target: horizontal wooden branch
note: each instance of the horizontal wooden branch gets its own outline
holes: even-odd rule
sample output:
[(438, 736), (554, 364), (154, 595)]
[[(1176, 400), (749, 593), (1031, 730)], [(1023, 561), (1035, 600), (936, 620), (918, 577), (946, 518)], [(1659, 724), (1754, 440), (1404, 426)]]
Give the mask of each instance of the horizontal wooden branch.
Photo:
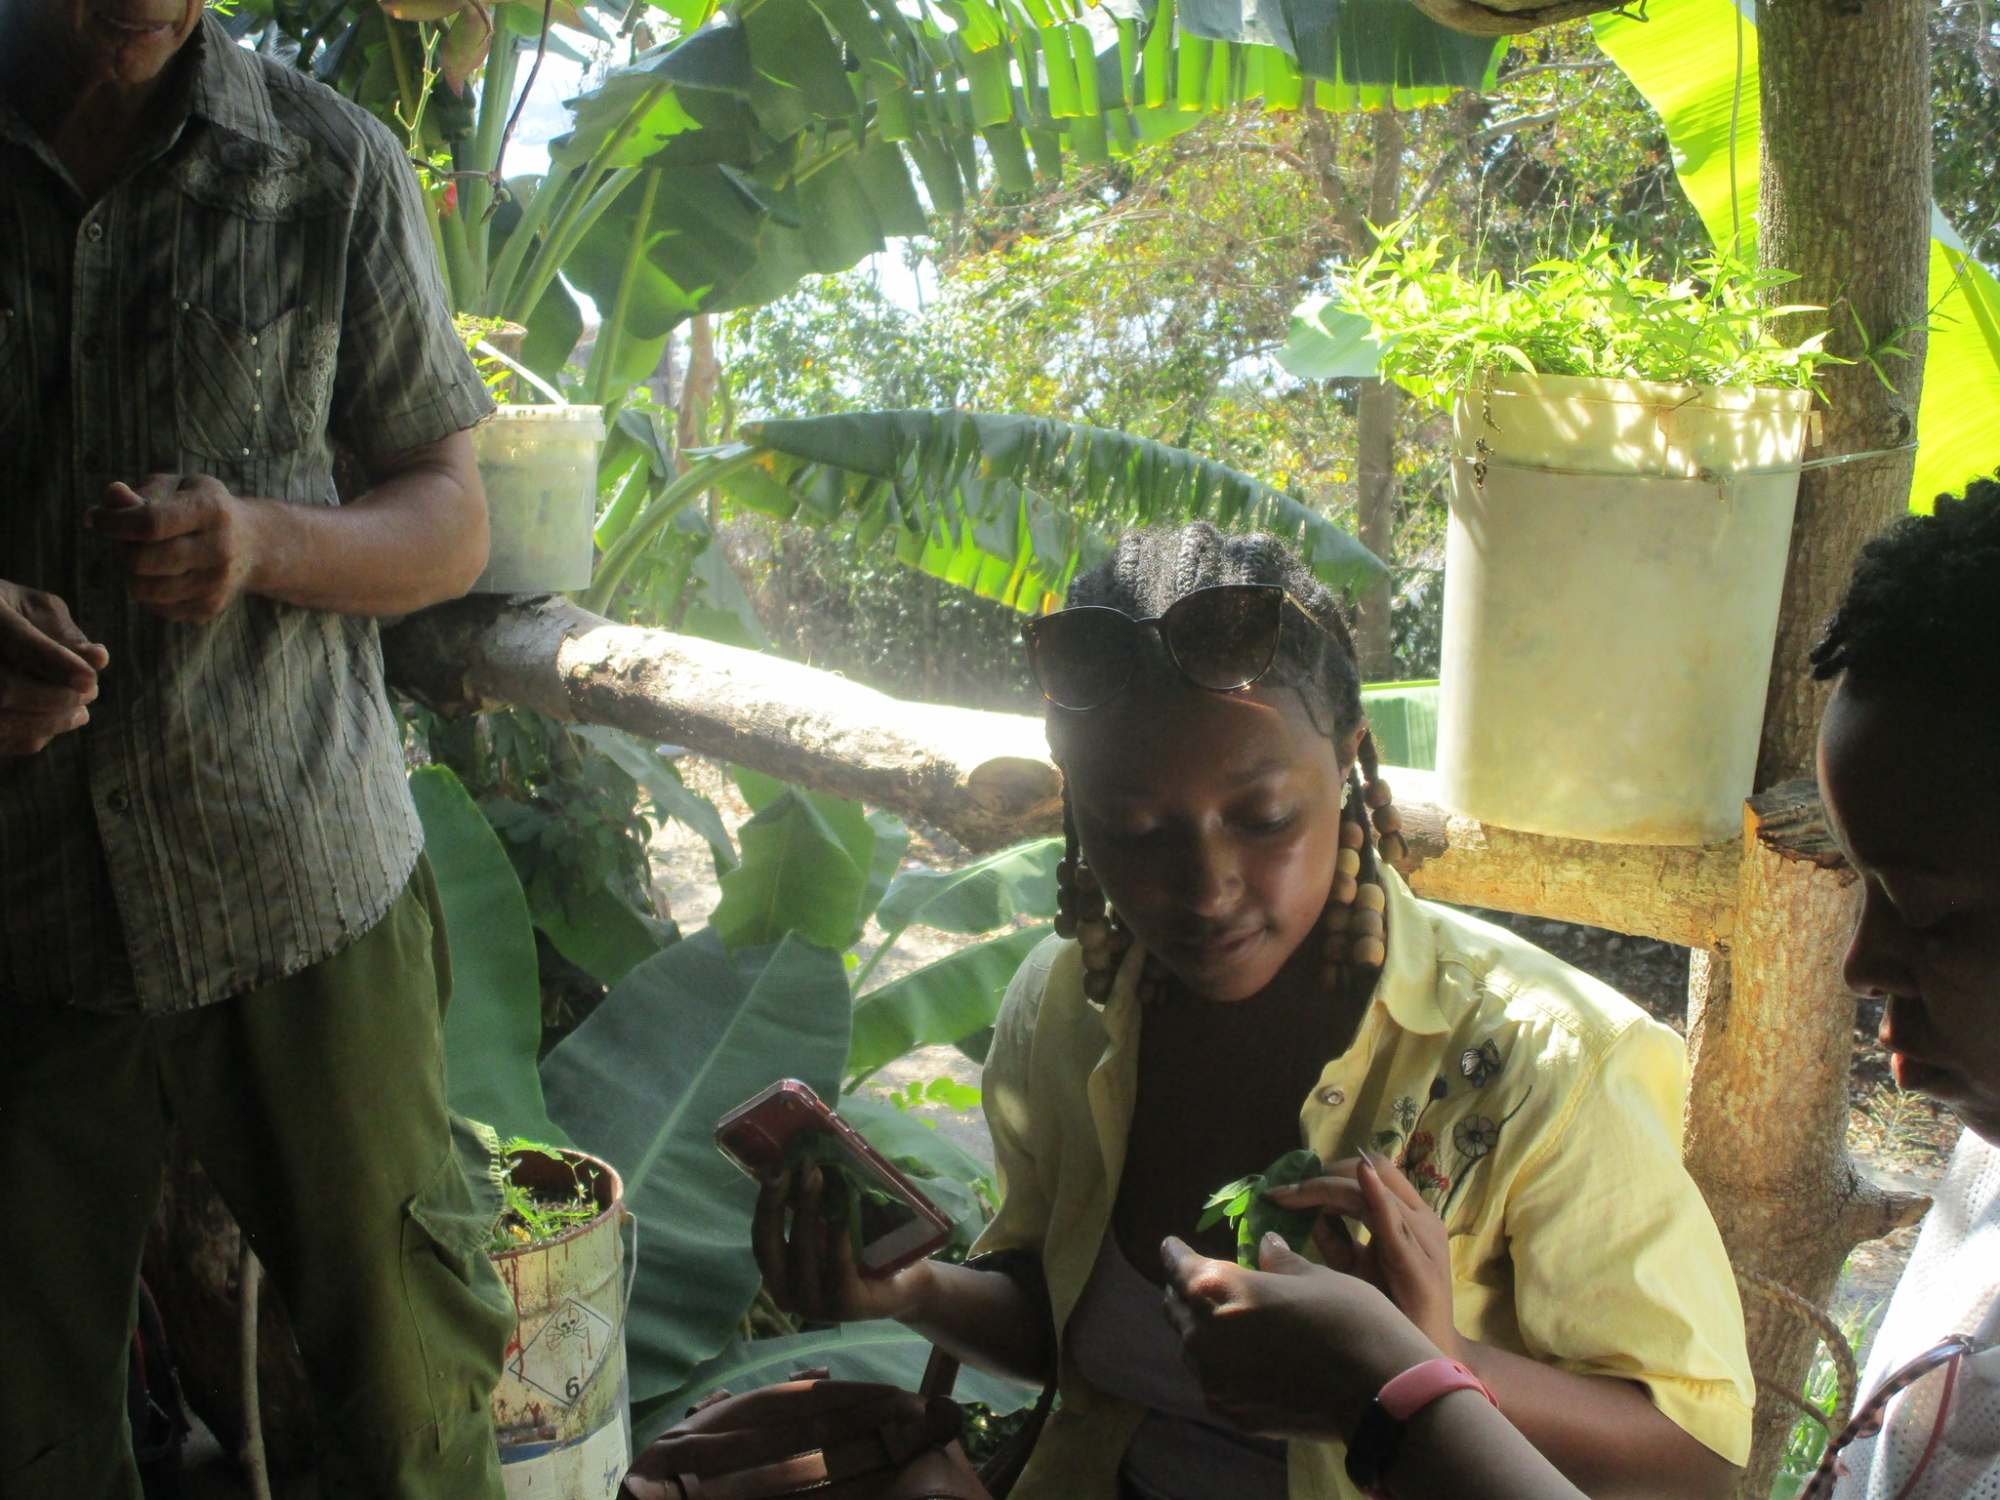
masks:
[(1690, 947), (1727, 950), (1734, 928), (1741, 846), (1737, 840), (1703, 846), (1617, 845), (1518, 832), (1453, 815), (1441, 805), (1433, 772), (1391, 767), (1383, 773), (1391, 783), (1411, 855), (1400, 867), (1416, 894), (1435, 900), (1574, 922)]
[[(475, 597), (415, 615), (383, 635), (391, 682), (440, 713), (457, 714), (513, 703), (560, 719), (607, 725), (732, 761), (791, 782), (923, 819), (979, 851), (1060, 829), (1060, 775), (1048, 759), (1041, 719), (908, 702), (780, 658), (662, 631), (617, 626), (558, 597)], [(1590, 925), (1693, 947), (1727, 950), (1732, 932), (1741, 849), (1735, 841), (1698, 848), (1606, 845), (1509, 831), (1451, 815), (1439, 803), (1434, 775), (1393, 767), (1389, 774), (1411, 851), (1402, 869), (1420, 896)]]
[(560, 719), (617, 727), (652, 741), (670, 742), (808, 787), (922, 819), (979, 852), (1060, 828), (1060, 775), (1050, 763), (1040, 719), (900, 701), (839, 676), (764, 654), (658, 630), (618, 626), (557, 596), (503, 598), (474, 596), (411, 617), (383, 634), (390, 682), (437, 712), (453, 715), (513, 704)]

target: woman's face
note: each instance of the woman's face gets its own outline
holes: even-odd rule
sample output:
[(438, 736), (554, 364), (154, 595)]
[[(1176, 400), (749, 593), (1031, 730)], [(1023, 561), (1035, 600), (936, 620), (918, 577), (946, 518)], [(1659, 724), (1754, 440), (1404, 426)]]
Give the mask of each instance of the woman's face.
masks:
[(1086, 713), (1053, 712), (1049, 732), (1066, 773), (1083, 852), (1113, 906), (1142, 943), (1197, 995), (1216, 1001), (1246, 1000), (1263, 990), (1317, 925), (1331, 889), (1337, 855), (1342, 776), (1354, 746), (1341, 753), (1310, 722), (1296, 692), (1285, 688), (1214, 693), (1187, 684), (1163, 664), (1152, 664), (1113, 703)]
[(1993, 717), (1944, 714), (1910, 695), (1854, 693), (1843, 682), (1830, 701), (1819, 745), (1820, 781), (1834, 829), (1864, 887), (1862, 916), (1846, 960), (1846, 980), (1860, 994), (1886, 1000), (1880, 1036), (1900, 1086), (1936, 1097), (1988, 1141), (2000, 1142), (2000, 779), (1993, 774)]

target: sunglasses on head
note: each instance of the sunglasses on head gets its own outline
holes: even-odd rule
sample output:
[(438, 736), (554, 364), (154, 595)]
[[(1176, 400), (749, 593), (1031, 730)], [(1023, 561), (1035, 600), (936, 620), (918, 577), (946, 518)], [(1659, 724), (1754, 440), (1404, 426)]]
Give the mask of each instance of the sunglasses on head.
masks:
[(1229, 692), (1252, 686), (1268, 672), (1275, 661), (1287, 603), (1315, 629), (1325, 629), (1278, 584), (1227, 584), (1198, 589), (1184, 596), (1156, 618), (1136, 619), (1117, 609), (1100, 606), (1076, 606), (1023, 622), (1022, 632), (1036, 686), (1052, 705), (1079, 712), (1103, 706), (1127, 688), (1142, 658), (1149, 631), (1157, 634), (1174, 666), (1187, 681), (1212, 692)]

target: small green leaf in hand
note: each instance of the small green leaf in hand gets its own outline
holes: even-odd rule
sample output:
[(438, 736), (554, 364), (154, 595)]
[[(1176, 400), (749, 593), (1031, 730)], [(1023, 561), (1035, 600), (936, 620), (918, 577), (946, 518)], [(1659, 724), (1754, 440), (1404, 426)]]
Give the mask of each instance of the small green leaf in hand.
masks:
[(1300, 1149), (1286, 1153), (1261, 1173), (1242, 1178), (1216, 1191), (1205, 1205), (1206, 1211), (1196, 1226), (1200, 1233), (1226, 1218), (1237, 1226), (1238, 1264), (1253, 1269), (1257, 1267), (1259, 1247), (1265, 1233), (1277, 1232), (1294, 1251), (1302, 1251), (1320, 1211), (1316, 1208), (1287, 1210), (1265, 1196), (1270, 1189), (1294, 1185), (1322, 1174), (1321, 1158), (1311, 1150)]

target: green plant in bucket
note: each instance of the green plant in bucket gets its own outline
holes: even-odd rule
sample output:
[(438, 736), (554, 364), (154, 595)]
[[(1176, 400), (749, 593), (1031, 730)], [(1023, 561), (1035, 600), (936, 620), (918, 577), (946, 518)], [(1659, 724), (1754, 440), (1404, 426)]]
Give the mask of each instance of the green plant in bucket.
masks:
[(500, 1182), (503, 1210), (494, 1230), (488, 1251), (495, 1253), (553, 1240), (586, 1224), (601, 1212), (580, 1173), (575, 1177), (571, 1195), (552, 1197), (513, 1181), (512, 1170), (523, 1153), (532, 1152), (563, 1161), (562, 1149), (518, 1138), (506, 1142), (507, 1175)]
[(1482, 375), (1506, 371), (1729, 387), (1812, 388), (1821, 364), (1845, 362), (1823, 350), (1824, 330), (1791, 344), (1771, 332), (1772, 319), (1825, 309), (1806, 305), (1773, 305), (1767, 293), (1798, 278), (1788, 271), (1758, 269), (1727, 249), (1656, 276), (1646, 254), (1596, 234), (1569, 255), (1538, 260), (1510, 287), (1493, 271), (1473, 276), (1442, 239), (1410, 241), (1407, 222), (1389, 227), (1377, 249), (1336, 281), (1333, 299), (1342, 311), (1366, 319), (1380, 350), (1380, 372), (1420, 397), (1441, 403)]
[(1258, 1248), (1264, 1235), (1273, 1231), (1281, 1235), (1293, 1250), (1302, 1251), (1320, 1211), (1316, 1208), (1287, 1210), (1265, 1196), (1270, 1189), (1295, 1185), (1321, 1175), (1323, 1168), (1317, 1153), (1301, 1148), (1282, 1155), (1262, 1173), (1247, 1176), (1218, 1189), (1205, 1204), (1206, 1210), (1196, 1227), (1199, 1233), (1228, 1218), (1237, 1228), (1237, 1263), (1251, 1269), (1258, 1265)]

